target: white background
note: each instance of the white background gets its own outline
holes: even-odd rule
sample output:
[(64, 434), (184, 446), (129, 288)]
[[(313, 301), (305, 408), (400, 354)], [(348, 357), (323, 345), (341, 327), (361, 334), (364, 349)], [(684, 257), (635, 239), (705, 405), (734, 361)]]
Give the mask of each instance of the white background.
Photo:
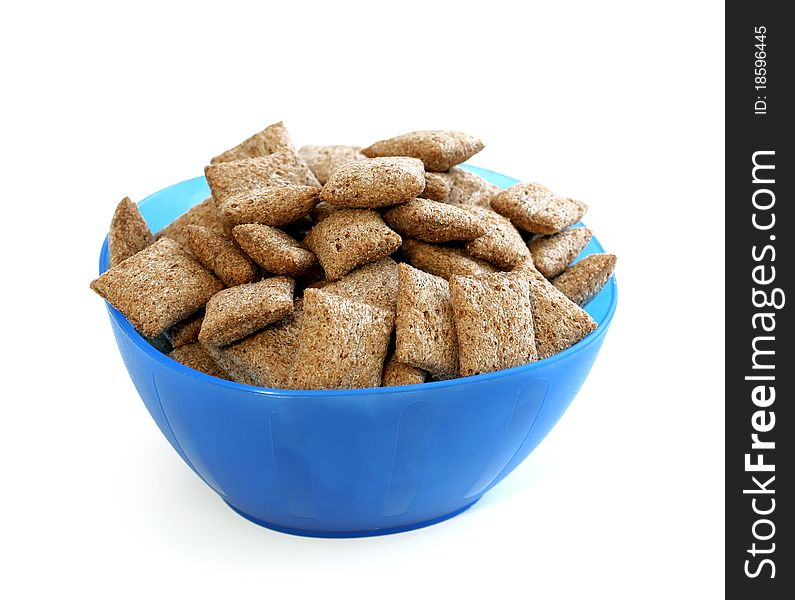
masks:
[[(254, 3), (247, 10), (233, 2), (16, 3), (0, 17), (3, 237), (3, 395), (0, 423), (2, 575), (0, 597), (142, 598), (359, 597), (711, 598), (723, 596), (723, 69), (723, 4), (718, 2), (411, 2), (372, 2)], [(236, 516), (182, 464), (150, 419), (134, 390), (115, 348), (103, 303), (88, 288), (112, 211), (124, 194), (136, 200), (175, 182), (199, 175), (207, 159), (268, 124), (283, 118), (297, 143), (365, 143), (417, 128), (455, 128), (479, 135), (488, 146), (472, 163), (543, 184), (591, 205), (586, 220), (618, 262), (619, 310), (590, 378), (557, 428), (515, 472), (466, 514), (425, 530), (373, 539), (315, 540), (272, 533)]]

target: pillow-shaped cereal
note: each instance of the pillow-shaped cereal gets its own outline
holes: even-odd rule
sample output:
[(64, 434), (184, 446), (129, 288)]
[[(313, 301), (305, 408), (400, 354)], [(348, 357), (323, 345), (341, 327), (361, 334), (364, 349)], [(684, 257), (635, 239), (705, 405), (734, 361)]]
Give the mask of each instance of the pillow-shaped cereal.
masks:
[(229, 376), (215, 361), (201, 344), (194, 342), (175, 349), (168, 354), (170, 358), (190, 368), (215, 377), (223, 379), (230, 380)]
[(154, 240), (154, 236), (142, 216), (137, 205), (126, 196), (116, 208), (111, 223), (108, 238), (109, 260), (109, 267), (114, 266), (150, 245)]
[(488, 261), (503, 269), (510, 270), (527, 258), (530, 254), (528, 247), (517, 230), (508, 219), (490, 210), (477, 207), (469, 207), (468, 209), (478, 216), (486, 231), (484, 235), (465, 244), (465, 249), (471, 256)]
[(554, 234), (578, 222), (587, 210), (587, 205), (574, 199), (558, 196), (542, 185), (534, 183), (521, 183), (510, 187), (491, 199), (491, 207), (497, 212), (508, 218), (517, 226), (529, 232), (547, 235)]
[(445, 130), (422, 130), (401, 135), (385, 140), (380, 141), (362, 150), (364, 156), (373, 157), (406, 156), (417, 158), (423, 161), (426, 169), (430, 171), (446, 171), (452, 167), (467, 160), (476, 153), (483, 149), (484, 145), (479, 139), (461, 132)]
[(387, 226), (377, 212), (370, 210), (342, 209), (332, 213), (312, 228), (305, 238), (304, 243), (317, 257), (328, 279), (334, 280), (338, 279), (355, 268), (387, 256), (391, 254), (401, 246), (402, 238)]
[(195, 225), (188, 225), (185, 230), (190, 251), (203, 266), (215, 274), (228, 288), (255, 281), (258, 276), (258, 270), (255, 264), (229, 239), (204, 227)]
[(611, 254), (591, 254), (570, 267), (552, 280), (552, 284), (573, 302), (581, 306), (586, 305), (597, 295), (608, 281), (614, 270), (617, 258)]
[(354, 208), (374, 208), (402, 203), (416, 197), (425, 189), (425, 171), (421, 162), (417, 159), (402, 157), (386, 157), (351, 162), (342, 166), (332, 173), (321, 191), (320, 198), (333, 205)]
[(436, 245), (409, 239), (405, 239), (402, 244), (401, 249), (413, 266), (424, 271), (448, 280), (454, 275), (476, 276), (489, 274), (498, 271), (495, 267), (489, 263), (479, 259), (473, 258), (460, 249)]
[(308, 145), (301, 147), (298, 151), (299, 155), (303, 158), (321, 185), (324, 185), (328, 180), (331, 174), (340, 167), (346, 164), (355, 161), (367, 159), (361, 152), (361, 148), (356, 146), (338, 145), (316, 146), (318, 145)]
[(468, 210), (439, 202), (422, 198), (418, 198), (391, 209), (384, 214), (384, 221), (392, 228), (401, 234), (422, 241), (436, 243), (460, 240), (466, 241), (473, 240), (485, 234), (486, 230), (479, 217)]
[(231, 237), (224, 224), (219, 217), (214, 199), (210, 197), (192, 207), (164, 228), (156, 235), (156, 239), (169, 238), (179, 243), (183, 248), (189, 252), (189, 244), (186, 229), (189, 225), (197, 225), (205, 227), (213, 232), (226, 237)]
[(442, 201), (450, 204), (462, 206), (475, 206), (489, 209), (491, 199), (501, 192), (501, 188), (489, 182), (472, 172), (458, 167), (453, 167), (448, 172), (439, 174), (446, 179), (450, 186), (450, 191)]
[(318, 201), (319, 188), (311, 186), (303, 186), (290, 184), (254, 188), (242, 191), (229, 197), (219, 206), (218, 211), (220, 218), (230, 227), (242, 224), (258, 223), (274, 227), (280, 227), (297, 221), (312, 212)]
[(550, 236), (542, 236), (531, 241), (528, 245), (536, 267), (546, 278), (551, 278), (563, 272), (570, 263), (576, 258), (589, 242), (592, 236), (592, 231), (584, 227), (565, 230)]
[(233, 236), (243, 250), (247, 254), (264, 269), (269, 272), (281, 275), (297, 276), (307, 273), (317, 262), (317, 258), (299, 242), (281, 230), (264, 225), (256, 224), (237, 225), (233, 230)]
[(427, 375), (423, 370), (399, 362), (393, 354), (387, 361), (384, 368), (381, 385), (383, 387), (399, 386), (423, 383), (425, 382)]
[(325, 292), (340, 295), (358, 301), (381, 307), (392, 311), (396, 309), (398, 286), (398, 265), (390, 256), (370, 263), (348, 273), (340, 279), (335, 281), (322, 283), (316, 287), (322, 288)]
[(425, 177), (425, 187), (418, 197), (438, 201), (442, 201), (447, 197), (450, 192), (452, 187), (450, 178), (444, 173), (430, 172), (426, 170)]

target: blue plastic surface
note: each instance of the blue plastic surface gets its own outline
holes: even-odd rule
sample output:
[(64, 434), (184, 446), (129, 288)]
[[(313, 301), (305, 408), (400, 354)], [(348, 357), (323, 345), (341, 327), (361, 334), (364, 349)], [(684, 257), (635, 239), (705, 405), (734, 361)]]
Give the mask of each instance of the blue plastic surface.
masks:
[[(464, 511), (507, 475), (540, 443), (566, 410), (588, 374), (600, 348), (616, 308), (617, 288), (613, 277), (586, 309), (600, 326), (585, 339), (558, 355), (524, 366), (468, 378), (391, 388), (323, 391), (298, 391), (265, 389), (225, 381), (194, 371), (164, 356), (137, 333), (123, 315), (108, 305), (114, 336), (133, 383), (158, 427), (187, 465), (239, 514), (258, 524), (287, 533), (327, 537), (350, 537), (392, 533), (435, 523)], [(203, 176), (167, 188), (140, 202), (141, 213), (155, 232), (210, 194)], [(516, 183), (514, 179), (476, 167), (466, 167), (503, 188)], [(594, 237), (581, 256), (604, 250)], [(107, 239), (100, 255), (100, 272), (107, 266)]]

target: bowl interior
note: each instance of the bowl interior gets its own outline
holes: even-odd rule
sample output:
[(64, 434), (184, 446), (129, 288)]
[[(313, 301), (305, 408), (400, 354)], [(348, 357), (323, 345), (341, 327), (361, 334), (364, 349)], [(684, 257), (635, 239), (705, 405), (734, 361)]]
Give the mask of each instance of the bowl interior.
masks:
[[(151, 195), (139, 203), (139, 209), (152, 231), (157, 232), (195, 205), (209, 197), (210, 192), (206, 179), (202, 176), (173, 185)], [(455, 384), (456, 379), (394, 388), (382, 388), (363, 390), (270, 390), (222, 380), (188, 369), (157, 350), (140, 335), (120, 312), (108, 305), (111, 316), (143, 351), (170, 365), (175, 370), (186, 372), (215, 384), (243, 388), (250, 392), (289, 394), (333, 396), (337, 395), (344, 396), (378, 392), (388, 394), (420, 385), (427, 390), (429, 386), (444, 387)], [(502, 371), (469, 377), (468, 381), (492, 379), (507, 371), (532, 370), (540, 364), (560, 360), (589, 344), (594, 343), (604, 335), (614, 314), (617, 302), (617, 289), (615, 277), (611, 277), (603, 289), (585, 308), (599, 326), (587, 337), (561, 353), (538, 362)], [(469, 165), (462, 166), (504, 189), (515, 184), (519, 180), (485, 169)], [(590, 254), (605, 252), (595, 235), (580, 255), (577, 260)], [(108, 251), (106, 238), (100, 254), (100, 273), (107, 269)]]

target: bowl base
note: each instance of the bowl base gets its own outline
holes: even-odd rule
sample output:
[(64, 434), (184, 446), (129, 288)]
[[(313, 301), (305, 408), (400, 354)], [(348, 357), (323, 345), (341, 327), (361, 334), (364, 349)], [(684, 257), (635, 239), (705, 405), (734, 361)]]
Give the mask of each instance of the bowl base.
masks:
[(436, 524), (461, 514), (475, 504), (480, 498), (450, 513), (425, 521), (403, 525), (398, 527), (371, 530), (353, 531), (329, 531), (300, 529), (283, 526), (261, 520), (244, 513), (228, 503), (227, 504), (234, 512), (251, 522), (266, 528), (279, 532), (298, 536), (322, 538), (349, 538), (368, 537), (386, 535), (414, 530)]

